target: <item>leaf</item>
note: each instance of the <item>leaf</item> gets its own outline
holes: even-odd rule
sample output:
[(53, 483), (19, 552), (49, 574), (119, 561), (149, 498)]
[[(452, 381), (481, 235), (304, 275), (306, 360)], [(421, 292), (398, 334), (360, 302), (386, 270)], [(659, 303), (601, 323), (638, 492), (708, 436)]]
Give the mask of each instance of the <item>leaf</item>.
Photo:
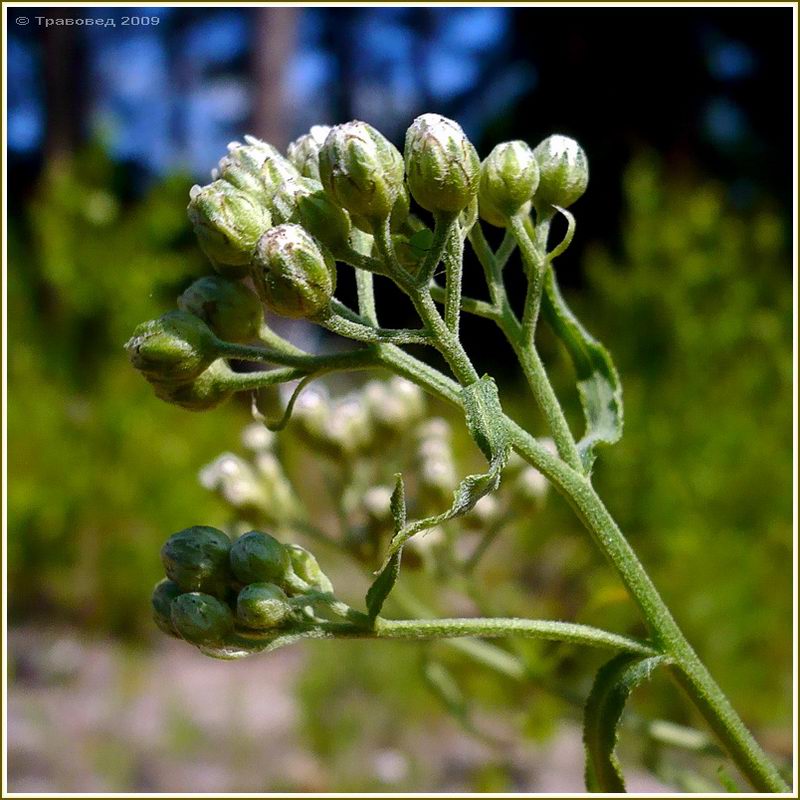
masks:
[[(387, 561), (367, 591), (366, 600), (368, 615), (373, 620), (378, 616), (385, 601), (392, 590), (399, 575), (402, 548), (398, 548)], [(395, 475), (396, 483), (390, 502), (390, 508), (394, 523), (395, 536), (406, 526), (406, 507), (402, 475), (399, 473)]]
[(665, 660), (664, 656), (643, 657), (633, 654), (626, 653), (616, 656), (599, 669), (585, 707), (583, 737), (586, 758), (585, 779), (587, 790), (594, 792), (625, 792), (625, 785), (619, 762), (614, 752), (618, 737), (618, 725), (628, 696), (637, 685), (650, 676), (651, 672)]
[(408, 243), (419, 256), (420, 258), (424, 256), (431, 247), (433, 243), (433, 233), (429, 228), (424, 228), (414, 233), (408, 240)]
[(623, 407), (621, 382), (610, 354), (601, 343), (588, 333), (566, 304), (559, 290), (553, 269), (550, 265), (546, 270), (541, 312), (570, 354), (576, 373), (578, 390), (586, 422), (586, 429), (583, 437), (577, 444), (586, 473), (590, 473), (595, 457), (595, 447), (599, 444), (613, 444), (621, 438), (623, 427)]
[(477, 381), (461, 390), (461, 395), (467, 426), (472, 437), (489, 462), (489, 469), (484, 473), (466, 476), (456, 487), (451, 507), (440, 514), (405, 524), (393, 535), (382, 571), (388, 567), (395, 555), (410, 537), (422, 531), (436, 526), (469, 512), (481, 498), (498, 488), (503, 471), (509, 459), (510, 445), (496, 385), (491, 376), (485, 375)]

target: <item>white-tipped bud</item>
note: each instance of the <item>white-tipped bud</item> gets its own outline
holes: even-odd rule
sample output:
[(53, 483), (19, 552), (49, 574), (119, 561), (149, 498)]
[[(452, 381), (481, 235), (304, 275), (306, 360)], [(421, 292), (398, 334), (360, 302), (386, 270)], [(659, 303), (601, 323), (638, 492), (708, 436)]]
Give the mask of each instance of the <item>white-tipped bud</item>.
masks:
[(540, 180), (538, 188), (534, 196), (534, 204), (537, 209), (545, 210), (553, 206), (568, 207), (583, 195), (588, 185), (589, 176), (588, 161), (585, 153), (576, 140), (560, 134), (554, 134), (542, 141), (533, 151), (539, 167)]
[(480, 160), (474, 147), (456, 122), (437, 114), (425, 114), (416, 118), (407, 131), (405, 143), (405, 164), (407, 181), (411, 194), (419, 205), (432, 212), (459, 212), (466, 208), (477, 194), (480, 174)]
[(331, 128), (324, 125), (316, 125), (311, 127), (310, 131), (297, 139), (288, 146), (287, 153), (289, 161), (293, 163), (300, 173), (306, 177), (320, 180), (319, 161), (319, 153)]

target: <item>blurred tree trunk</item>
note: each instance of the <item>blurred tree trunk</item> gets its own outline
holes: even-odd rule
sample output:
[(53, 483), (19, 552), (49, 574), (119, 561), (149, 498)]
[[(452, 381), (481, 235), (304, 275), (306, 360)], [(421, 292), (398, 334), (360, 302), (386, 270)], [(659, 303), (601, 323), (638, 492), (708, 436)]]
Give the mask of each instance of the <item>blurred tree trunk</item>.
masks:
[(298, 16), (298, 8), (289, 8), (270, 7), (253, 10), (254, 25), (251, 70), (253, 90), (251, 129), (254, 134), (283, 150), (288, 143), (291, 131), (290, 107), (286, 91), (286, 79), (287, 67), (296, 47)]
[[(73, 26), (53, 25), (42, 30), (44, 80), (44, 96), (46, 125), (44, 150), (46, 163), (53, 164), (66, 161), (75, 152), (82, 138), (82, 121), (85, 108), (85, 57), (81, 29)], [(71, 11), (49, 8), (48, 16), (64, 18), (75, 16)]]

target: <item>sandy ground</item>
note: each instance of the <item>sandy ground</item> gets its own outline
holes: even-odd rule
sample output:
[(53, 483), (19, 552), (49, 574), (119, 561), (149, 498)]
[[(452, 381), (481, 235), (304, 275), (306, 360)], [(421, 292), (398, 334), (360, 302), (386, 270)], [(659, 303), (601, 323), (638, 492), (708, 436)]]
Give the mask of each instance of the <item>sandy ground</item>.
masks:
[[(302, 645), (233, 664), (206, 659), (182, 643), (161, 636), (151, 651), (134, 650), (107, 640), (81, 640), (75, 631), (20, 627), (9, 631), (8, 754), (8, 790), (14, 792), (258, 792), (395, 791), (458, 792), (475, 791), (471, 777), (498, 755), (456, 727), (415, 732), (413, 739), (359, 753), (355, 772), (371, 776), (368, 785), (335, 786), (337, 768), (310, 751), (298, 732), (299, 713), (292, 687), (303, 666), (304, 652)], [(579, 728), (568, 724), (543, 747), (523, 745), (504, 754), (506, 785), (500, 792), (582, 792), (583, 759)], [(628, 789), (634, 793), (670, 791), (646, 775), (629, 774)]]

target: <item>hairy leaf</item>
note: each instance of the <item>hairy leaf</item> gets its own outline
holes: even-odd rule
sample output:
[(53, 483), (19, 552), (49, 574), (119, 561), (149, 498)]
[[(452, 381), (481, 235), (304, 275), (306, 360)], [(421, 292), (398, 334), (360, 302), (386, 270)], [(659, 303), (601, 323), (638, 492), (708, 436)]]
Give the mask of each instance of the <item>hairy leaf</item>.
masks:
[[(368, 615), (372, 620), (377, 617), (386, 599), (392, 590), (399, 575), (401, 556), (401, 548), (398, 548), (387, 561), (368, 590), (366, 597)], [(399, 473), (395, 475), (396, 483), (390, 502), (390, 507), (394, 523), (395, 536), (406, 526), (406, 509), (403, 476)]]
[(560, 293), (552, 267), (547, 267), (542, 303), (543, 315), (566, 348), (574, 364), (579, 394), (586, 422), (585, 434), (577, 444), (585, 470), (590, 473), (595, 457), (595, 447), (599, 444), (613, 444), (621, 438), (623, 426), (623, 408), (621, 383), (611, 356), (602, 344), (588, 333), (569, 308)]
[(614, 752), (618, 737), (618, 725), (629, 694), (639, 683), (648, 678), (652, 671), (665, 660), (664, 656), (643, 657), (625, 652), (615, 657), (601, 667), (597, 674), (585, 707), (583, 737), (586, 758), (585, 779), (587, 790), (594, 792), (625, 792), (625, 785), (619, 762)]
[(503, 423), (503, 414), (494, 380), (486, 375), (462, 390), (461, 395), (468, 429), (472, 437), (489, 462), (488, 472), (466, 476), (459, 484), (454, 492), (453, 502), (450, 508), (440, 514), (405, 524), (392, 538), (382, 572), (387, 569), (395, 555), (408, 539), (422, 531), (436, 526), (469, 512), (481, 498), (498, 488), (503, 470), (507, 464), (510, 452), (510, 445), (507, 432)]

